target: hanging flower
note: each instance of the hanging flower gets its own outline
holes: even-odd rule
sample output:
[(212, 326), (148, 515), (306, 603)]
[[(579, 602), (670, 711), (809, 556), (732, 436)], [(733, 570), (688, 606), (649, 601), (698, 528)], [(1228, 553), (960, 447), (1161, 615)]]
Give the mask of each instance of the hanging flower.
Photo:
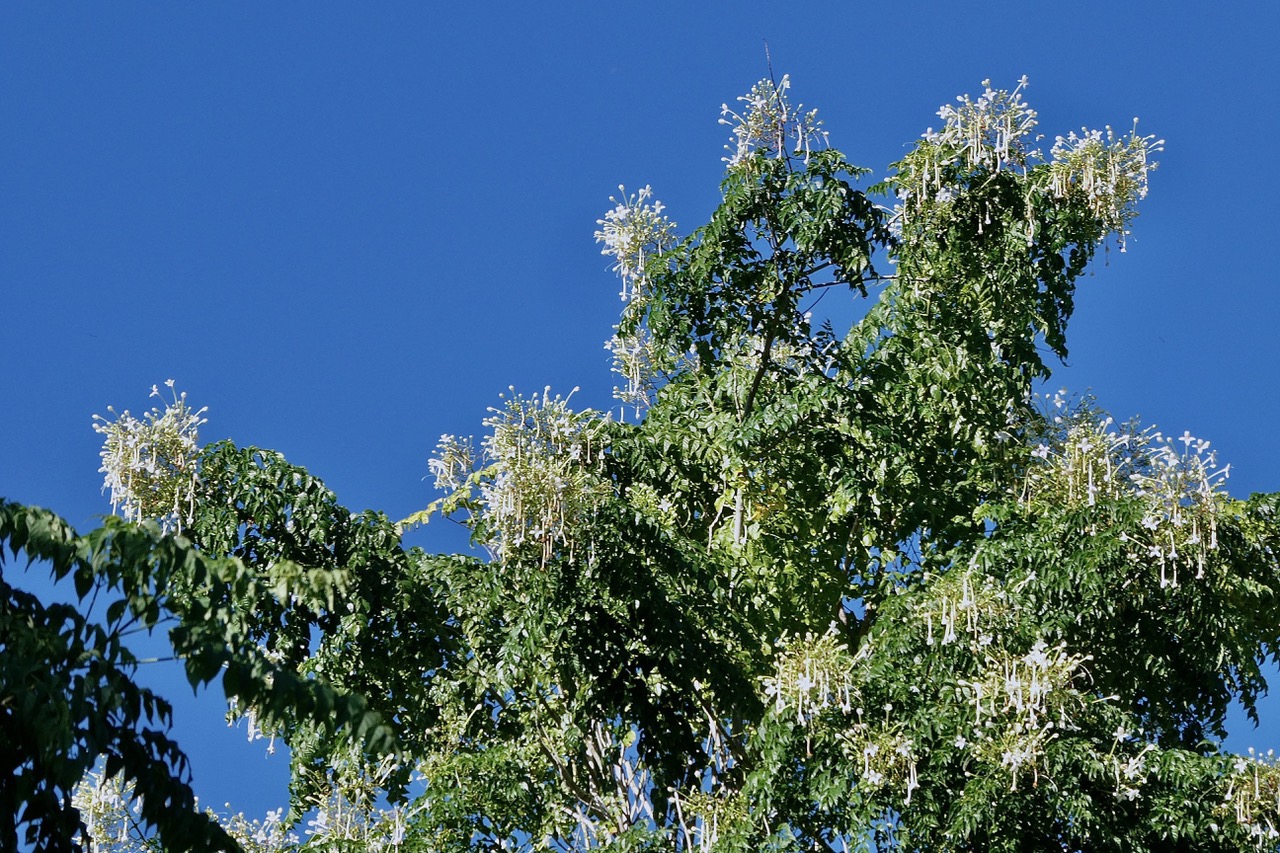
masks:
[(492, 432), (482, 440), (482, 452), (493, 473), (478, 484), (481, 517), (494, 533), (493, 547), (499, 557), (507, 557), (531, 545), (545, 564), (558, 547), (574, 548), (577, 534), (601, 500), (611, 493), (611, 486), (597, 471), (605, 447), (599, 430), (604, 421), (595, 412), (574, 412), (568, 407), (569, 397), (552, 396), (548, 387), (540, 397), (526, 398), (514, 394), (501, 408), (493, 408), (484, 423)]
[(1138, 136), (1136, 117), (1133, 129), (1127, 137), (1118, 138), (1109, 125), (1102, 131), (1084, 129), (1080, 135), (1073, 132), (1064, 137), (1057, 136), (1051, 151), (1050, 184), (1052, 192), (1060, 198), (1080, 197), (1108, 232), (1118, 234), (1122, 252), (1129, 222), (1137, 215), (1136, 204), (1147, 195), (1149, 173), (1157, 167), (1152, 155), (1163, 150), (1164, 141), (1151, 136)]

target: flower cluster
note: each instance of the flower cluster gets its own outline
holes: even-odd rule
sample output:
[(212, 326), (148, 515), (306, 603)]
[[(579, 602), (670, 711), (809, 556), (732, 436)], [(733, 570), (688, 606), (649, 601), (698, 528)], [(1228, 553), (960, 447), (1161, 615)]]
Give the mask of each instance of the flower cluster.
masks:
[[(834, 709), (852, 720), (839, 733), (842, 749), (852, 763), (861, 764), (860, 783), (876, 790), (891, 784), (904, 784), (907, 803), (918, 786), (913, 741), (890, 723), (891, 706), (885, 706), (886, 720), (884, 726), (863, 721), (863, 708), (857, 707), (862, 696), (853, 682), (855, 665), (862, 656), (852, 656), (833, 630), (818, 636), (811, 634), (786, 642), (779, 642), (780, 652), (776, 657), (774, 674), (764, 680), (764, 693), (778, 715), (794, 713), (798, 724), (808, 728), (823, 711)], [(868, 644), (863, 653), (870, 653)]]
[(1024, 655), (1001, 655), (988, 657), (983, 674), (974, 680), (960, 682), (972, 697), (974, 713), (973, 742), (961, 735), (956, 742), (961, 748), (972, 746), (979, 756), (1008, 769), (1011, 776), (1011, 790), (1016, 790), (1020, 776), (1029, 771), (1038, 780), (1040, 763), (1046, 744), (1057, 736), (1058, 731), (1070, 729), (1072, 713), (1084, 705), (1085, 697), (1072, 685), (1088, 657), (1069, 654), (1062, 643), (1052, 648), (1040, 639)]
[[(914, 743), (911, 739), (896, 731), (859, 722), (850, 727), (844, 734), (844, 750), (851, 764), (861, 764), (859, 784), (873, 790), (882, 788), (892, 784), (903, 784), (905, 788), (904, 801), (909, 804), (913, 793), (919, 786), (917, 775), (917, 760)], [(857, 709), (860, 717), (862, 709)]]
[(1177, 438), (1132, 424), (1118, 429), (1112, 419), (1086, 410), (1070, 412), (1063, 392), (1046, 396), (1058, 412), (1049, 414), (1050, 432), (1032, 451), (1033, 464), (1027, 475), (1026, 500), (1033, 505), (1093, 505), (1098, 502), (1137, 497), (1145, 504), (1140, 530), (1122, 537), (1133, 545), (1133, 561), (1158, 564), (1161, 586), (1177, 585), (1179, 566), (1194, 565), (1196, 579), (1203, 578), (1209, 557), (1217, 547), (1217, 521), (1222, 484), (1229, 475), (1230, 465), (1220, 467), (1208, 441), (1192, 436), (1188, 430)]
[(1074, 684), (1088, 656), (1069, 654), (1063, 644), (1052, 647), (1040, 639), (1027, 652), (1011, 651), (1004, 645), (1013, 623), (1017, 622), (1017, 593), (1036, 578), (1033, 573), (1010, 589), (983, 572), (976, 560), (968, 567), (957, 566), (932, 581), (929, 596), (912, 607), (927, 646), (956, 646), (979, 661), (975, 676), (957, 681), (972, 705), (972, 720), (964, 724), (954, 743), (958, 749), (971, 749), (979, 759), (1009, 771), (1013, 790), (1027, 771), (1037, 778), (1045, 746), (1061, 731), (1073, 728), (1072, 718), (1086, 700)]
[(655, 521), (669, 529), (673, 529), (676, 521), (676, 506), (670, 497), (661, 495), (650, 483), (639, 482), (627, 485), (626, 494), (628, 501), (633, 508), (651, 521)]
[(898, 174), (890, 179), (898, 198), (890, 228), (899, 235), (908, 217), (913, 219), (932, 206), (950, 204), (961, 189), (963, 180), (975, 175), (1013, 169), (1024, 175), (1030, 161), (1039, 155), (1039, 151), (1030, 149), (1028, 141), (1036, 125), (1036, 114), (1020, 97), (1027, 83), (1025, 76), (1013, 92), (992, 89), (989, 81), (983, 81), (984, 93), (975, 101), (965, 94), (957, 98), (958, 106), (944, 105), (937, 113), (945, 121), (940, 131), (929, 128), (916, 148), (897, 164)]
[[(164, 383), (174, 397), (162, 408), (154, 407), (139, 419), (126, 410), (118, 415), (109, 407), (114, 421), (95, 414), (93, 428), (105, 438), (101, 452), (104, 492), (110, 489), (113, 512), (119, 506), (128, 520), (158, 519), (166, 529), (179, 529), (193, 516), (197, 478), (197, 462), (199, 454), (198, 427), (207, 422), (202, 416), (206, 409), (194, 411), (187, 405), (185, 392), (176, 394), (172, 378)], [(162, 397), (158, 387), (153, 385), (151, 396)]]
[(805, 725), (827, 708), (836, 707), (849, 714), (857, 697), (850, 678), (854, 659), (832, 630), (819, 636), (811, 634), (788, 642), (779, 640), (780, 653), (775, 657), (775, 674), (764, 679), (764, 695), (774, 703), (775, 712), (779, 714), (794, 712), (799, 723)]
[(731, 154), (724, 159), (732, 166), (736, 166), (758, 154), (776, 158), (803, 154), (807, 163), (813, 147), (827, 144), (827, 133), (821, 129), (822, 122), (817, 119), (817, 110), (803, 111), (803, 105), (791, 105), (785, 94), (790, 87), (789, 77), (785, 74), (779, 84), (770, 79), (763, 79), (754, 85), (749, 93), (736, 99), (744, 105), (741, 115), (727, 104), (722, 105), (720, 123), (733, 128), (731, 144), (725, 147)]
[(685, 794), (673, 790), (672, 801), (675, 808), (677, 829), (682, 844), (679, 849), (704, 853), (724, 849), (734, 849), (732, 842), (735, 828), (750, 824), (750, 816), (745, 797), (740, 794), (721, 789), (717, 791), (696, 791)]
[(1044, 394), (1046, 430), (1031, 452), (1034, 463), (1028, 473), (1026, 499), (1032, 505), (1093, 506), (1100, 501), (1115, 500), (1132, 494), (1131, 477), (1141, 462), (1141, 446), (1144, 436), (1139, 429), (1118, 430), (1112, 418), (1095, 413), (1086, 405), (1072, 406), (1064, 389), (1052, 394)]
[[(1116, 789), (1115, 796), (1117, 800), (1133, 801), (1140, 798), (1149, 773), (1147, 758), (1157, 748), (1155, 744), (1147, 743), (1134, 754), (1113, 753), (1110, 757), (1112, 768), (1115, 778)], [(1130, 738), (1125, 730), (1118, 730), (1115, 735), (1117, 742), (1122, 743)]]
[[(397, 807), (379, 808), (376, 799), (398, 767), (389, 757), (371, 767), (354, 754), (335, 763), (329, 770), (331, 782), (327, 797), (315, 803), (315, 815), (300, 834), (283, 820), (284, 809), (269, 811), (264, 819), (250, 819), (242, 813), (231, 813), (229, 803), (224, 814), (206, 810), (247, 853), (292, 853), (301, 849), (358, 849), (375, 853), (388, 853), (401, 849), (413, 808)], [(141, 805), (120, 775), (108, 778), (99, 767), (89, 772), (73, 791), (73, 803), (80, 812), (87, 831), (82, 843), (89, 853), (142, 853), (159, 849), (156, 838), (140, 822)]]
[(978, 658), (988, 658), (1020, 621), (1019, 595), (1025, 585), (1036, 580), (1034, 573), (1009, 586), (1007, 581), (998, 579), (987, 572), (982, 558), (975, 556), (965, 565), (957, 565), (939, 575), (927, 574), (928, 592), (911, 606), (912, 615), (927, 647), (955, 645)]
[(648, 298), (646, 265), (653, 258), (672, 245), (675, 240), (675, 224), (663, 215), (664, 204), (652, 199), (652, 189), (649, 185), (628, 196), (624, 186), (619, 186), (622, 201), (615, 197), (609, 197), (614, 206), (597, 223), (601, 228), (595, 232), (595, 242), (604, 244), (601, 254), (615, 258), (613, 270), (622, 280), (621, 300), (642, 303)]
[(100, 767), (89, 771), (73, 792), (72, 803), (79, 812), (85, 831), (81, 843), (89, 853), (107, 853), (107, 851), (128, 850), (137, 839), (138, 833), (137, 826), (140, 804), (133, 801), (131, 791), (119, 775), (108, 778)]
[[(88, 853), (143, 853), (160, 849), (154, 836), (144, 828), (140, 818), (141, 804), (136, 798), (131, 785), (127, 784), (120, 775), (108, 778), (100, 767), (89, 771), (73, 791), (72, 803), (80, 812), (86, 830), (80, 842)], [(249, 819), (242, 813), (221, 816), (208, 811), (247, 853), (287, 853), (298, 849), (303, 839), (282, 821), (283, 808), (268, 812), (264, 820)]]
[(413, 807), (379, 808), (376, 801), (400, 766), (392, 756), (383, 757), (377, 764), (369, 764), (356, 749), (332, 763), (328, 770), (329, 782), (327, 797), (313, 802), (316, 812), (304, 831), (308, 847), (324, 849), (341, 845), (374, 853), (399, 850), (404, 840)]
[(623, 379), (626, 385), (614, 387), (614, 397), (625, 405), (633, 407), (638, 417), (649, 405), (657, 389), (655, 379), (657, 372), (655, 364), (656, 355), (652, 339), (645, 329), (639, 327), (634, 334), (627, 335), (615, 334), (604, 346), (612, 354), (613, 371)]
[(970, 170), (998, 171), (1011, 165), (1025, 168), (1029, 158), (1039, 153), (1028, 148), (1028, 140), (1037, 124), (1036, 113), (1021, 99), (1021, 92), (1029, 82), (1024, 75), (1013, 92), (991, 89), (990, 80), (983, 80), (984, 93), (975, 101), (965, 94), (957, 98), (958, 106), (944, 105), (937, 113), (944, 122), (943, 130), (936, 132), (930, 127), (923, 137), (962, 160)]
[[(242, 719), (246, 724), (247, 742), (252, 743), (263, 740), (267, 740), (266, 755), (273, 755), (276, 751), (276, 732), (264, 730), (261, 726), (258, 710), (252, 707), (241, 708), (237, 699), (233, 696), (229, 701), (228, 709), (225, 717), (228, 727), (235, 727)], [(270, 653), (269, 657), (275, 658), (274, 662), (279, 663), (283, 656), (277, 653)]]
[(1051, 191), (1061, 199), (1079, 195), (1108, 232), (1117, 233), (1123, 251), (1128, 224), (1136, 215), (1136, 203), (1147, 196), (1148, 175), (1157, 165), (1152, 159), (1153, 154), (1163, 150), (1164, 140), (1156, 140), (1154, 136), (1138, 137), (1136, 117), (1133, 130), (1127, 137), (1118, 138), (1110, 126), (1103, 131), (1084, 129), (1080, 135), (1073, 132), (1066, 137), (1057, 136), (1051, 151), (1050, 183)]
[[(926, 645), (932, 646), (936, 643), (947, 645), (956, 642), (959, 637), (986, 639), (979, 645), (987, 645), (990, 641), (989, 635), (980, 634), (978, 617), (979, 613), (978, 601), (975, 594), (972, 571), (956, 572), (960, 579), (958, 594), (954, 594), (943, 588), (920, 605), (924, 616)], [(939, 584), (943, 587), (948, 586), (953, 577), (949, 574)]]
[(475, 468), (474, 448), (470, 438), (462, 439), (450, 434), (445, 434), (438, 440), (436, 454), (428, 462), (428, 470), (434, 475), (436, 488), (449, 493), (455, 492), (466, 487), (468, 480)]
[(1236, 756), (1226, 780), (1226, 790), (1219, 810), (1227, 820), (1234, 819), (1250, 836), (1258, 850), (1274, 850), (1280, 841), (1280, 762), (1272, 751), (1260, 756), (1250, 747), (1247, 756)]
[(497, 555), (506, 556), (533, 544), (545, 564), (558, 546), (574, 547), (576, 532), (612, 489), (596, 469), (604, 448), (599, 433), (603, 420), (593, 412), (573, 412), (568, 405), (568, 398), (551, 395), (548, 387), (540, 397), (527, 399), (514, 394), (502, 408), (493, 408), (484, 423), (492, 432), (481, 442), (484, 455), (495, 471), (492, 478), (480, 482), (480, 501), (483, 519), (493, 530)]
[(245, 853), (287, 853), (298, 849), (303, 839), (283, 819), (284, 809), (279, 808), (267, 812), (265, 819), (253, 819), (246, 817), (242, 811), (219, 818), (219, 822), (228, 833), (239, 842)]
[(1193, 437), (1186, 430), (1182, 436), (1175, 438), (1156, 432), (1150, 434), (1148, 465), (1131, 476), (1138, 495), (1144, 499), (1147, 510), (1142, 522), (1143, 536), (1132, 537), (1147, 558), (1159, 561), (1162, 585), (1178, 583), (1177, 568), (1181, 561), (1194, 562), (1197, 580), (1204, 577), (1207, 557), (1217, 548), (1217, 519), (1221, 484), (1229, 475), (1230, 465), (1219, 467), (1213, 451), (1206, 452), (1210, 442)]

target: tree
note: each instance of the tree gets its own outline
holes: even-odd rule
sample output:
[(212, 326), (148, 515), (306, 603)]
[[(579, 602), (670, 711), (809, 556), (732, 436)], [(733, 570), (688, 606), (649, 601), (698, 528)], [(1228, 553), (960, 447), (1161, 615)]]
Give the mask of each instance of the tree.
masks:
[[(759, 82), (723, 119), (733, 130), (720, 204), (706, 225), (681, 238), (648, 188), (617, 200), (596, 234), (621, 279), (624, 310), (611, 345), (632, 421), (573, 410), (562, 396), (512, 397), (488, 419), (481, 446), (445, 435), (430, 466), (446, 496), (402, 526), (447, 514), (466, 522), (482, 555), (433, 555), (401, 546), (400, 528), (378, 514), (350, 515), (314, 477), (270, 452), (218, 444), (200, 452), (190, 501), (161, 493), (186, 538), (167, 538), (247, 579), (257, 614), (232, 606), (240, 641), (223, 660), (259, 657), (300, 685), (364, 698), (397, 737), (381, 751), (253, 691), (245, 703), (294, 748), (294, 812), (322, 803), (321, 839), (400, 849), (623, 849), (1202, 850), (1277, 849), (1280, 773), (1273, 761), (1223, 751), (1226, 706), (1238, 699), (1252, 715), (1280, 639), (1277, 495), (1231, 499), (1207, 441), (1116, 423), (1091, 402), (1036, 391), (1065, 353), (1075, 285), (1100, 246), (1124, 241), (1161, 143), (1134, 133), (1058, 137), (1047, 157), (1031, 149), (1036, 119), (1017, 88), (959, 100), (877, 186), (828, 143), (815, 113), (790, 104), (787, 77)], [(844, 336), (811, 314), (830, 290), (852, 293), (866, 308)], [(410, 767), (422, 775), (412, 799), (381, 817), (358, 793), (381, 783), (402, 794)], [(171, 599), (204, 601), (200, 587), (182, 579)]]

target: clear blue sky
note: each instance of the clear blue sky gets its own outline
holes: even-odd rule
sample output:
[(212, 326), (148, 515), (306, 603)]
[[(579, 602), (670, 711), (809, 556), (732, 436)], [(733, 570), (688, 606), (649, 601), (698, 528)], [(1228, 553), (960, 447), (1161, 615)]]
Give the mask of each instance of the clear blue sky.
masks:
[[(140, 4), (6, 2), (0, 17), (0, 496), (53, 508), (86, 528), (104, 511), (92, 413), (147, 406), (150, 386), (172, 377), (210, 417), (202, 437), (276, 448), (326, 479), (351, 509), (377, 508), (401, 518), (432, 499), (425, 461), (441, 432), (472, 434), (500, 391), (581, 388), (578, 405), (608, 407), (613, 383), (603, 345), (620, 306), (616, 285), (591, 236), (617, 185), (651, 185), (683, 228), (697, 227), (715, 205), (726, 129), (717, 124), (718, 109), (765, 75), (764, 40), (798, 100), (819, 108), (835, 145), (879, 175), (930, 124), (939, 105), (987, 79), (1010, 88), (1023, 73), (1047, 137), (1086, 125), (1128, 128), (1134, 116), (1168, 143), (1126, 255), (1111, 254), (1082, 285), (1069, 343), (1073, 355), (1054, 383), (1094, 392), (1109, 410), (1210, 439), (1232, 468), (1231, 491), (1280, 490), (1280, 458), (1272, 432), (1280, 418), (1280, 290), (1271, 253), (1277, 242), (1280, 8), (1271, 3), (961, 2), (649, 2), (604, 3)], [(258, 815), (284, 802), (287, 766), (223, 727), (216, 693), (201, 705), (170, 672), (153, 675), (179, 701), (178, 737), (191, 755), (201, 798)], [(1280, 745), (1280, 699), (1255, 733), (1243, 729), (1233, 744)]]

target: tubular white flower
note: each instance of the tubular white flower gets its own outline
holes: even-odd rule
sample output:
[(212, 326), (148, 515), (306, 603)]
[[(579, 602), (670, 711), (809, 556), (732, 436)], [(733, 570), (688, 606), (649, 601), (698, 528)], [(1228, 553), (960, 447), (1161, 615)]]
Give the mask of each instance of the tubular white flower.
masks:
[(780, 650), (775, 660), (775, 674), (763, 680), (763, 693), (772, 700), (777, 714), (794, 711), (799, 724), (806, 725), (825, 708), (836, 706), (845, 714), (849, 713), (857, 696), (851, 680), (853, 658), (833, 630), (819, 636), (810, 635), (779, 643)]

